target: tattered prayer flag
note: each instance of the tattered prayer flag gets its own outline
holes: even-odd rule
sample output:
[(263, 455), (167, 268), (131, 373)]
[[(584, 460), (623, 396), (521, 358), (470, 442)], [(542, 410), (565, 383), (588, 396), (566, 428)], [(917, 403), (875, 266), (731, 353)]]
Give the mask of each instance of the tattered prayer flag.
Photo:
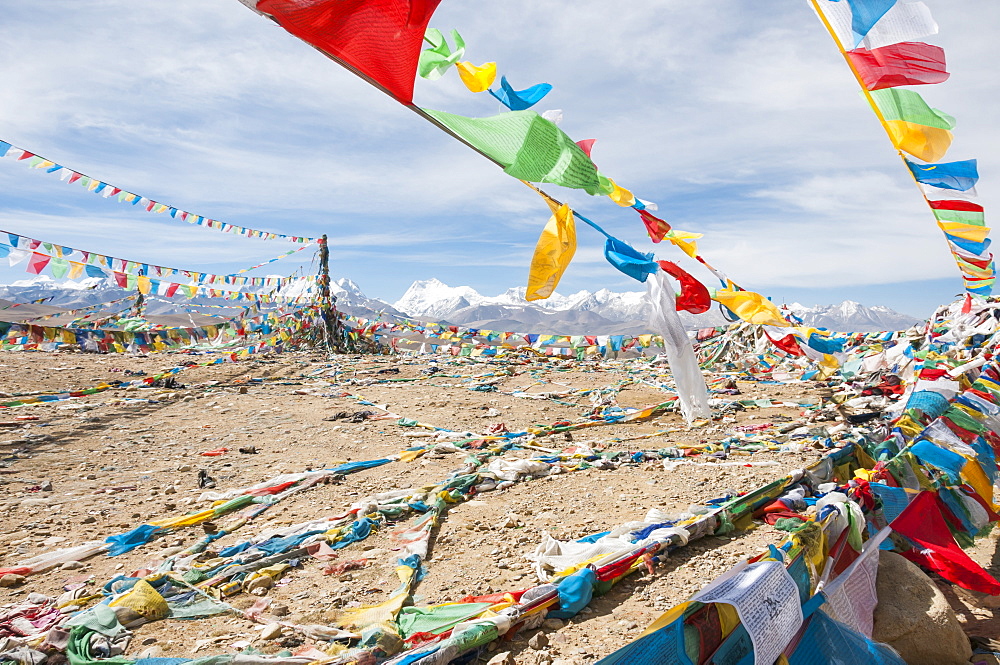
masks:
[(548, 298), (554, 291), (575, 253), (577, 245), (575, 223), (572, 211), (566, 203), (557, 208), (553, 206), (553, 214), (544, 228), (536, 246), (529, 271), (528, 283), (525, 299), (531, 301)]
[(671, 232), (671, 226), (665, 221), (653, 215), (644, 209), (637, 209), (647, 230), (647, 232), (652, 242), (657, 243), (661, 242), (667, 233)]
[(424, 35), (431, 17), (441, 0), (258, 0), (256, 10), (271, 16), (287, 31), (321, 50), (369, 79), (405, 105), (412, 102), (413, 87)]
[(609, 181), (599, 175), (595, 165), (579, 146), (557, 126), (533, 111), (516, 111), (486, 118), (473, 118), (426, 109), (428, 115), (482, 153), (503, 166), (506, 173), (514, 177), (531, 182), (545, 182), (586, 191), (590, 194), (609, 194), (612, 190)]
[(707, 288), (693, 276), (676, 264), (668, 261), (657, 261), (663, 271), (677, 279), (681, 286), (681, 294), (676, 300), (676, 311), (687, 311), (693, 314), (701, 314), (711, 309), (711, 297)]
[(432, 46), (421, 52), (418, 64), (418, 74), (422, 77), (429, 80), (436, 80), (442, 77), (447, 70), (464, 56), (465, 50), (465, 43), (458, 31), (453, 29), (451, 33), (456, 49), (452, 51), (441, 31), (435, 28), (429, 28), (425, 34), (425, 40)]
[(940, 47), (920, 42), (905, 42), (872, 50), (860, 49), (851, 50), (846, 54), (863, 81), (868, 90), (872, 90), (909, 85), (939, 84), (950, 78), (946, 68), (945, 51)]
[(715, 292), (714, 299), (735, 314), (742, 320), (754, 324), (781, 327), (789, 327), (789, 323), (781, 314), (780, 310), (772, 303), (759, 293), (748, 291), (738, 291), (731, 289), (720, 289)]
[(502, 76), (499, 90), (489, 90), (490, 94), (512, 111), (526, 110), (535, 105), (550, 92), (552, 88), (551, 84), (545, 83), (537, 84), (520, 91), (515, 91), (504, 76)]
[(460, 78), (469, 90), (474, 93), (479, 93), (487, 91), (494, 82), (496, 78), (497, 66), (495, 62), (489, 62), (477, 67), (469, 62), (457, 62), (455, 65), (459, 73)]
[(979, 179), (977, 159), (943, 163), (918, 164), (906, 159), (907, 165), (914, 177), (919, 183), (939, 188), (960, 191), (968, 191), (975, 187)]

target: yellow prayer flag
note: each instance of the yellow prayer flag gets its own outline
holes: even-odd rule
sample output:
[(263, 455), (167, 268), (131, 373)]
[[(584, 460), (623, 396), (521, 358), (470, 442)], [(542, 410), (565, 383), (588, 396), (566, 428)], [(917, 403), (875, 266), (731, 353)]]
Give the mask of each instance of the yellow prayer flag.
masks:
[(672, 229), (665, 234), (664, 238), (679, 248), (692, 258), (696, 258), (698, 254), (698, 247), (695, 240), (704, 236), (703, 234), (697, 233), (674, 230)]
[(497, 72), (497, 66), (495, 62), (490, 62), (478, 67), (469, 62), (456, 62), (455, 65), (458, 70), (460, 78), (469, 90), (474, 93), (479, 93), (488, 90), (495, 80)]
[(71, 279), (76, 279), (82, 275), (84, 271), (85, 265), (81, 263), (71, 261), (69, 264), (70, 267), (68, 277)]
[(972, 242), (979, 243), (983, 242), (988, 236), (991, 229), (989, 227), (953, 222), (944, 221), (938, 223), (939, 227), (946, 233)]
[(529, 271), (526, 299), (530, 301), (548, 298), (554, 291), (575, 253), (577, 247), (575, 225), (575, 221), (572, 211), (566, 203), (556, 208), (543, 230), (536, 246)]
[(634, 205), (636, 200), (632, 192), (619, 186), (614, 180), (609, 178), (609, 180), (613, 186), (613, 191), (608, 195), (611, 200), (620, 206), (625, 207), (630, 207)]
[(789, 322), (783, 318), (777, 307), (760, 294), (750, 291), (738, 291), (727, 289), (719, 289), (712, 298), (729, 309), (742, 320), (751, 323), (761, 325), (769, 325), (781, 327), (789, 327)]
[(886, 123), (895, 147), (908, 153), (926, 162), (936, 162), (944, 158), (952, 142), (953, 134), (948, 130), (909, 122), (901, 120), (890, 120)]

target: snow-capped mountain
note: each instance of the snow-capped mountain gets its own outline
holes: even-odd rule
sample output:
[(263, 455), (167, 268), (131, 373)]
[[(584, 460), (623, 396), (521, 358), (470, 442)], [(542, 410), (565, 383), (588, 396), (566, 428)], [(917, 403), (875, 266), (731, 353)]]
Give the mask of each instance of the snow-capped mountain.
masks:
[(367, 317), (382, 312), (399, 316), (405, 315), (388, 303), (378, 299), (368, 298), (356, 283), (347, 278), (341, 278), (331, 283), (331, 295), (336, 298), (336, 305), (338, 309), (354, 315)]
[[(445, 321), (458, 325), (491, 329), (518, 330), (528, 329), (542, 333), (583, 334), (622, 334), (648, 331), (649, 306), (644, 292), (614, 292), (604, 288), (595, 292), (581, 291), (568, 295), (556, 293), (546, 300), (531, 302), (525, 301), (525, 287), (511, 288), (496, 296), (484, 296), (469, 286), (451, 287), (436, 279), (415, 281), (393, 307), (409, 316)], [(860, 332), (904, 329), (918, 322), (916, 318), (896, 312), (884, 306), (865, 307), (851, 300), (838, 305), (807, 307), (796, 303), (787, 307), (809, 326), (835, 330)], [(698, 316), (680, 312), (681, 319), (689, 329), (722, 325), (726, 323), (717, 307)]]
[(862, 332), (873, 331), (903, 330), (920, 321), (914, 317), (900, 313), (881, 305), (867, 307), (855, 301), (846, 300), (837, 305), (807, 307), (798, 303), (793, 303), (786, 308), (802, 320), (808, 326), (833, 330), (854, 331)]

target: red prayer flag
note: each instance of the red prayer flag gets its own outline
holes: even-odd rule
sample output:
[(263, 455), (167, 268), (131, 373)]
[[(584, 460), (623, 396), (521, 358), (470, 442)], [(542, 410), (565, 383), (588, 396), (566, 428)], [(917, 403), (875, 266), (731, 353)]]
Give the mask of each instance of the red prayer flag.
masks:
[(659, 218), (644, 210), (638, 210), (652, 242), (657, 243), (661, 242), (667, 233), (671, 230), (671, 226), (666, 221)]
[(1000, 596), (1000, 583), (962, 550), (956, 543), (942, 515), (941, 499), (933, 492), (924, 491), (919, 493), (890, 525), (894, 530), (923, 548), (901, 553), (907, 558), (936, 572), (946, 579), (964, 588)]
[(804, 356), (804, 353), (793, 334), (789, 334), (779, 339), (775, 339), (765, 332), (769, 340), (778, 348), (788, 354), (795, 357)]
[(927, 202), (931, 208), (937, 210), (946, 210), (970, 212), (984, 212), (983, 206), (968, 201), (958, 200), (932, 200)]
[(871, 50), (859, 48), (847, 52), (848, 58), (863, 80), (868, 90), (876, 90), (900, 86), (942, 83), (950, 77), (946, 70), (945, 53), (940, 47), (920, 42), (903, 42)]
[(591, 157), (592, 149), (595, 143), (596, 143), (596, 139), (586, 139), (575, 142), (585, 153), (589, 157)]
[(667, 261), (658, 261), (658, 265), (667, 273), (679, 281), (681, 285), (681, 293), (676, 302), (676, 311), (687, 311), (693, 314), (699, 314), (708, 311), (711, 307), (711, 297), (706, 287), (694, 277), (674, 263)]
[(256, 9), (271, 16), (287, 31), (319, 49), (348, 67), (366, 77), (404, 104), (411, 104), (418, 62), (426, 29), (431, 17), (441, 0), (258, 0)]
[(27, 265), (26, 271), (33, 274), (40, 274), (49, 262), (52, 258), (47, 255), (37, 253), (33, 253)]

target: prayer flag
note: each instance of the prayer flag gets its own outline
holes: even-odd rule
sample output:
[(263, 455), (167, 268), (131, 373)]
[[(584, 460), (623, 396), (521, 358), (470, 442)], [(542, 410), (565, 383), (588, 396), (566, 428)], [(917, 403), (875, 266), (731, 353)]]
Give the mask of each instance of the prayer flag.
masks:
[(947, 70), (944, 50), (940, 47), (918, 42), (906, 42), (869, 50), (861, 48), (849, 51), (847, 55), (868, 90), (872, 90), (909, 85), (937, 84), (946, 81), (949, 77)]
[(554, 291), (575, 253), (577, 245), (576, 238), (575, 222), (572, 211), (567, 204), (556, 207), (550, 203), (553, 214), (544, 228), (536, 246), (529, 271), (528, 283), (525, 299), (530, 301), (548, 298)]
[(412, 103), (413, 87), (425, 32), (431, 17), (441, 0), (258, 0), (256, 10), (271, 16), (287, 31), (321, 50), (374, 82), (403, 104)]
[(473, 118), (426, 109), (426, 113), (439, 123), (491, 159), (500, 164), (510, 176), (531, 182), (545, 182), (586, 191), (591, 194), (609, 194), (613, 189), (609, 180), (599, 175), (595, 165), (581, 148), (557, 126), (533, 111), (514, 111), (486, 118)]
[(907, 165), (914, 177), (919, 183), (939, 188), (960, 191), (969, 191), (977, 184), (979, 177), (976, 159), (957, 161), (959, 162), (918, 164), (906, 159)]

